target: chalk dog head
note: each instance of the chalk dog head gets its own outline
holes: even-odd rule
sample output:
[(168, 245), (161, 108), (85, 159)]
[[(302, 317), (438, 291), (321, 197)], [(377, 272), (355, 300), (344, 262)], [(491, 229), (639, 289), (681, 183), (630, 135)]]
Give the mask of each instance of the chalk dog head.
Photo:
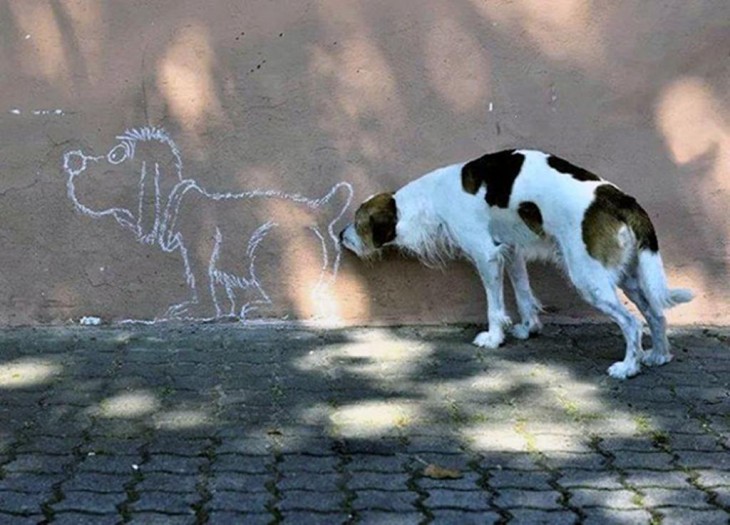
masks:
[(67, 178), (67, 193), (78, 211), (95, 218), (111, 216), (122, 226), (133, 231), (139, 241), (153, 244), (161, 233), (160, 215), (166, 204), (164, 200), (174, 186), (182, 180), (180, 155), (174, 143), (163, 129), (145, 127), (129, 130), (117, 137), (118, 142), (110, 147), (105, 155), (95, 156), (80, 150), (67, 152), (64, 156), (63, 168)]
[(397, 235), (398, 217), (398, 212), (395, 198), (393, 193), (381, 193), (367, 199), (356, 211), (354, 222), (345, 227), (339, 235), (343, 246), (362, 258), (367, 258), (375, 254), (385, 246), (395, 241)]

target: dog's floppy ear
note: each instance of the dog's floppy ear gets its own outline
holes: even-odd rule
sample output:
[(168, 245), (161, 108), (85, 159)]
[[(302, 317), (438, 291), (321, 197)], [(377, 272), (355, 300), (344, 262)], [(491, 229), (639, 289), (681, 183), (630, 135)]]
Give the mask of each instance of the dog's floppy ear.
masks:
[(137, 226), (139, 239), (153, 244), (161, 231), (160, 217), (165, 208), (168, 197), (173, 188), (182, 180), (182, 165), (179, 153), (176, 146), (163, 130), (155, 128), (144, 128), (134, 131), (136, 157), (140, 162), (139, 201), (137, 215)]
[(395, 197), (391, 194), (389, 199), (380, 207), (371, 214), (369, 220), (373, 243), (374, 247), (379, 248), (385, 244), (394, 240), (396, 236), (397, 212)]
[(475, 196), (484, 181), (482, 174), (477, 165), (479, 161), (471, 161), (463, 166), (461, 174), (463, 190)]

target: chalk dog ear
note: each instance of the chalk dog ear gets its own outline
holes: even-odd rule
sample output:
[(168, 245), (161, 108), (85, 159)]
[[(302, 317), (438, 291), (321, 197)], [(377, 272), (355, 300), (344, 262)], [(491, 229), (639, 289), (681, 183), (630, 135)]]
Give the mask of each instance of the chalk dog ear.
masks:
[(139, 240), (153, 245), (161, 234), (161, 215), (165, 208), (169, 196), (173, 189), (182, 179), (182, 163), (176, 146), (163, 130), (152, 128), (144, 128), (128, 132), (128, 136), (134, 137), (137, 156), (141, 163), (139, 183), (139, 194), (137, 216), (137, 233)]

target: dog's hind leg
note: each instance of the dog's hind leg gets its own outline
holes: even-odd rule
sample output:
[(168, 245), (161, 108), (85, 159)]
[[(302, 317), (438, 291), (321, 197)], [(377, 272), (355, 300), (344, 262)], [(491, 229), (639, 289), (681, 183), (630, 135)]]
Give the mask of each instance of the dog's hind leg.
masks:
[(641, 359), (643, 363), (650, 366), (657, 365), (661, 365), (671, 361), (672, 357), (666, 333), (666, 319), (662, 311), (656, 311), (651, 305), (641, 289), (639, 285), (638, 281), (635, 277), (631, 276), (623, 279), (620, 286), (626, 295), (637, 307), (645, 318), (650, 328), (652, 340), (652, 349), (645, 351)]
[(616, 322), (621, 329), (626, 343), (626, 353), (623, 361), (616, 362), (608, 368), (608, 374), (612, 377), (619, 379), (625, 379), (639, 373), (641, 368), (640, 359), (643, 355), (641, 347), (641, 324), (620, 302), (616, 292), (616, 287), (612, 281), (609, 271), (600, 263), (587, 255), (575, 257), (566, 254), (565, 260), (571, 280), (585, 300)]
[(471, 252), (470, 254), (477, 269), (486, 291), (487, 301), (488, 330), (479, 333), (473, 341), (474, 345), (487, 348), (497, 348), (504, 340), (504, 327), (510, 325), (511, 321), (505, 310), (503, 291), (503, 276), (504, 264), (502, 255), (497, 247), (492, 246), (477, 253)]
[(529, 281), (525, 260), (522, 254), (517, 250), (513, 250), (506, 262), (507, 273), (512, 285), (515, 294), (515, 298), (520, 316), (521, 322), (513, 326), (511, 332), (513, 336), (519, 339), (527, 339), (532, 334), (536, 334), (540, 332), (542, 328), (542, 324), (539, 318), (539, 313), (541, 310), (541, 305), (532, 292)]

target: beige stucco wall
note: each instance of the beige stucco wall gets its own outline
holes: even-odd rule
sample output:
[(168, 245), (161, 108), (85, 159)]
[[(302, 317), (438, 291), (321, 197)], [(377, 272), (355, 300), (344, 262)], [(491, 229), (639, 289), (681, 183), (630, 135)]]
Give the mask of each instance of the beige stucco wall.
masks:
[[(345, 254), (334, 285), (311, 298), (324, 264), (326, 277), (333, 277), (333, 247), (324, 262), (322, 241), (309, 227), (321, 227), (346, 204), (345, 191), (326, 203), (298, 203), (286, 198), (295, 194), (316, 200), (341, 181), (352, 185), (354, 204), (375, 191), (393, 189), (430, 169), (509, 146), (544, 148), (598, 173), (635, 195), (654, 218), (671, 283), (695, 289), (697, 300), (670, 313), (675, 323), (730, 323), (729, 263), (730, 118), (729, 3), (725, 0), (688, 1), (486, 0), (276, 0), (217, 1), (155, 0), (133, 2), (10, 0), (0, 3), (0, 324), (60, 322), (94, 314), (107, 320), (154, 319), (190, 294), (181, 251), (143, 242), (110, 213), (98, 218), (74, 208), (63, 167), (64, 154), (79, 150), (88, 158), (86, 188), (74, 195), (90, 210), (128, 209), (134, 222), (139, 208), (140, 164), (89, 160), (108, 153), (126, 128), (163, 127), (179, 149), (180, 173), (166, 153), (151, 153), (162, 173), (163, 208), (172, 183), (188, 178), (214, 193), (278, 190), (279, 197), (207, 202), (185, 199), (177, 216), (189, 233), (185, 241), (189, 261), (202, 276), (216, 248), (214, 231), (226, 229), (219, 264), (244, 279), (234, 291), (237, 307), (267, 295), (272, 302), (252, 315), (293, 319), (324, 315), (352, 323), (482, 321), (485, 301), (478, 280), (468, 267), (455, 263), (442, 273), (393, 257), (368, 266)], [(556, 271), (536, 265), (531, 273), (536, 290), (554, 316), (578, 317), (589, 313)], [(226, 287), (217, 287), (218, 306), (226, 310)], [(249, 244), (258, 227), (269, 223), (269, 229), (259, 230), (260, 244)], [(197, 293), (209, 294), (209, 286), (198, 276)]]

